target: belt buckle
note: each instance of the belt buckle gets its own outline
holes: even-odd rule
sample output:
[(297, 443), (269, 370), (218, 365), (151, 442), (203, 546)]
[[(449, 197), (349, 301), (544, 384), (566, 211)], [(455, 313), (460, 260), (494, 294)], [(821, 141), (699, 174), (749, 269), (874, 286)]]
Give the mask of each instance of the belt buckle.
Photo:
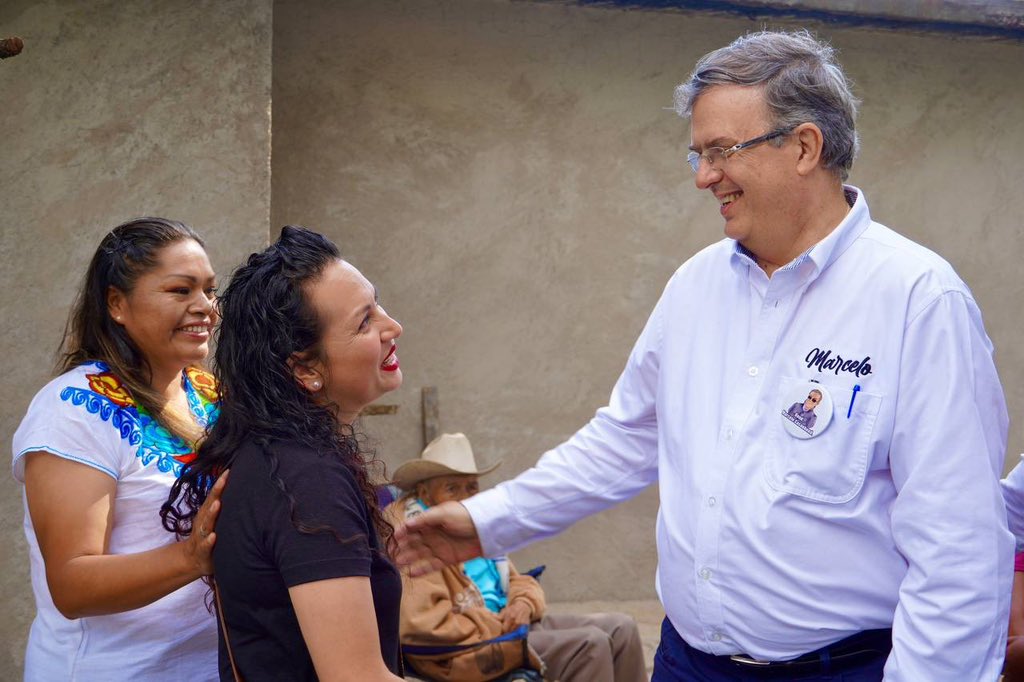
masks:
[(742, 665), (760, 667), (767, 667), (772, 665), (772, 662), (755, 659), (743, 654), (738, 654), (729, 656), (730, 661)]

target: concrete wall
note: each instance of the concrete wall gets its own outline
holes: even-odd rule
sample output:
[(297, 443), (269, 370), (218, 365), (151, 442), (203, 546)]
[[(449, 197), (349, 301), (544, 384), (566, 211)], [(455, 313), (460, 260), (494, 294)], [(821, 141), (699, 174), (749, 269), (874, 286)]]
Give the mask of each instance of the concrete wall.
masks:
[[(722, 233), (713, 197), (695, 190), (683, 159), (688, 142), (688, 125), (664, 108), (699, 56), (760, 25), (736, 18), (497, 0), (334, 2), (326, 0), (279, 0), (275, 7), (272, 225), (298, 222), (327, 232), (380, 289), (385, 307), (406, 325), (400, 351), (406, 384), (387, 400), (401, 406), (397, 416), (368, 418), (366, 423), (391, 467), (420, 452), (420, 388), (428, 384), (439, 388), (442, 429), (466, 431), (482, 461), (505, 460), (491, 482), (521, 471), (583, 424), (604, 401), (665, 281), (678, 264)], [(864, 102), (860, 125), (865, 146), (851, 181), (865, 190), (876, 218), (947, 256), (973, 289), (986, 316), (1013, 415), (1024, 415), (1024, 347), (1015, 342), (1024, 281), (1018, 259), (1024, 248), (1024, 197), (1017, 187), (1024, 168), (1024, 44), (815, 26), (821, 35), (835, 42)], [(640, 598), (653, 594), (655, 491), (517, 554), (519, 566), (548, 563), (545, 586), (553, 599)], [(1024, 449), (1024, 420), (1013, 422), (1010, 453)]]
[[(89, 258), (103, 234), (122, 220), (144, 214), (166, 215), (189, 222), (205, 235), (215, 268), (224, 273), (244, 255), (266, 243), (269, 214), (271, 0), (132, 1), (6, 0), (0, 4), (0, 37), (19, 34), (27, 43), (22, 55), (0, 62), (0, 136), (4, 158), (0, 166), (0, 265), (3, 275), (0, 303), (6, 333), (0, 339), (0, 353), (5, 358), (0, 433), (8, 444), (33, 394), (49, 377), (66, 314)], [(0, 624), (0, 680), (19, 680), (28, 626), (34, 614), (23, 533), (21, 489), (8, 474), (0, 477), (0, 600), (5, 609)]]

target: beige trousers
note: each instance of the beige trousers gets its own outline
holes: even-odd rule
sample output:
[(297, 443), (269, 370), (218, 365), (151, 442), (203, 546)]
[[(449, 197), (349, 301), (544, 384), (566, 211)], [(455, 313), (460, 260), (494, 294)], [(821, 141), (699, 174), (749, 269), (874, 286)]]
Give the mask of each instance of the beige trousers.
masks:
[(532, 625), (528, 638), (529, 643), (537, 652), (548, 668), (546, 678), (560, 682), (643, 682), (647, 680), (641, 639), (637, 625), (632, 617), (619, 613), (599, 613), (584, 615), (553, 614)]

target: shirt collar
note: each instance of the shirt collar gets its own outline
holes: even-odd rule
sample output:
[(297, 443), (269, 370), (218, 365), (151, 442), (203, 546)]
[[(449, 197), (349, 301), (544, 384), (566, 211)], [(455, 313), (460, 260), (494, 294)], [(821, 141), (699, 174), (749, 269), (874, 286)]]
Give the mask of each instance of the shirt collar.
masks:
[[(833, 262), (864, 232), (871, 220), (867, 204), (862, 191), (851, 185), (844, 185), (843, 189), (847, 202), (851, 207), (844, 219), (823, 239), (782, 267), (780, 271), (797, 270), (808, 261), (813, 269), (812, 278), (821, 273)], [(732, 261), (737, 264), (757, 267), (754, 255), (737, 241), (733, 241)]]
[(807, 255), (814, 262), (818, 275), (822, 272), (845, 252), (848, 247), (866, 230), (871, 220), (867, 204), (862, 191), (850, 185), (844, 185), (844, 193), (851, 207), (846, 216), (832, 232), (811, 248)]

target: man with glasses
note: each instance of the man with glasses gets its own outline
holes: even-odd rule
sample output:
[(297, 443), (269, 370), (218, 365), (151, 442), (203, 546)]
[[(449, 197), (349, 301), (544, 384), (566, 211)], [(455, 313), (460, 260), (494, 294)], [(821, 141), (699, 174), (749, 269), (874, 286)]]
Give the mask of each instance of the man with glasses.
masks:
[(793, 421), (812, 434), (816, 421), (816, 415), (814, 411), (817, 406), (822, 400), (822, 392), (813, 388), (803, 402), (797, 402), (792, 404), (786, 413)]
[[(1006, 637), (1013, 547), (998, 486), (1009, 423), (988, 337), (972, 294), (944, 259), (872, 220), (863, 191), (844, 183), (857, 151), (856, 100), (831, 48), (804, 31), (751, 33), (703, 57), (676, 95), (677, 110), (692, 124), (689, 160), (697, 186), (717, 199), (726, 237), (681, 265), (659, 300), (606, 406), (568, 442), (545, 454), (536, 467), (459, 505), (437, 506), (399, 530), (400, 557), (415, 573), (478, 554), (497, 555), (553, 534), (658, 482), (661, 505), (657, 521), (658, 591), (667, 613), (655, 662), (654, 682), (775, 679), (910, 682), (992, 681), (998, 677)], [(814, 429), (797, 428), (786, 409), (805, 395), (816, 397)]]

